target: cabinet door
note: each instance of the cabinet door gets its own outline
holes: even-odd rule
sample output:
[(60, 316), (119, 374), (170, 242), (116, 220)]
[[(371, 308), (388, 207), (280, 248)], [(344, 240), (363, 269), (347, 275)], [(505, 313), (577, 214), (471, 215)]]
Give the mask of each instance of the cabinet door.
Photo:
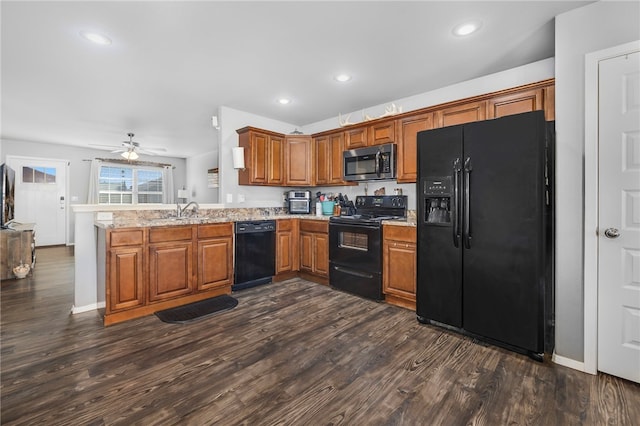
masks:
[(294, 137), (286, 137), (286, 185), (293, 186), (307, 186), (312, 185), (312, 162), (313, 156), (312, 141), (310, 136), (298, 136)]
[(329, 271), (329, 241), (328, 234), (315, 233), (313, 236), (313, 272), (318, 275), (328, 277)]
[(207, 290), (231, 285), (233, 281), (233, 241), (232, 237), (222, 237), (209, 240), (202, 240), (198, 242), (198, 291)]
[(395, 128), (395, 121), (388, 121), (380, 123), (374, 124), (370, 126), (367, 131), (368, 135), (368, 145), (376, 145), (388, 143), (393, 143), (396, 135)]
[(438, 127), (443, 127), (477, 121), (486, 120), (486, 101), (480, 101), (478, 102), (472, 102), (452, 107), (444, 108), (436, 112)]
[(346, 184), (343, 179), (343, 153), (345, 148), (344, 145), (344, 137), (343, 132), (328, 135), (329, 143), (330, 157), (329, 161), (330, 165), (329, 170), (329, 182), (333, 184)]
[(300, 270), (312, 273), (313, 271), (313, 233), (301, 231), (300, 234), (300, 243), (299, 247), (300, 253)]
[(285, 144), (283, 138), (270, 135), (268, 144), (267, 167), (268, 167), (267, 180), (267, 184), (278, 185), (282, 185), (285, 181), (283, 173), (284, 169), (283, 165)]
[(496, 97), (488, 100), (488, 118), (491, 119), (521, 113), (534, 111), (543, 109), (543, 89), (541, 88)]
[(293, 233), (290, 231), (278, 231), (276, 238), (276, 274), (293, 271)]
[(348, 130), (344, 131), (345, 143), (345, 149), (349, 150), (355, 148), (367, 146), (367, 127), (361, 127)]
[(392, 294), (411, 301), (415, 302), (416, 288), (416, 244), (411, 242), (391, 240), (385, 240), (383, 247), (383, 290), (385, 294)]
[(329, 136), (323, 136), (314, 139), (315, 146), (315, 174), (314, 185), (322, 185), (330, 183), (331, 178), (330, 175), (330, 166), (331, 156)]
[(259, 183), (265, 184), (267, 181), (269, 154), (268, 150), (269, 139), (268, 135), (256, 132), (251, 132), (250, 139), (250, 183), (254, 184)]
[(176, 242), (149, 246), (149, 301), (152, 302), (164, 300), (191, 293), (193, 289), (192, 286), (192, 280), (193, 246), (191, 242)]
[(416, 182), (417, 176), (417, 133), (424, 130), (428, 130), (433, 128), (433, 113), (428, 113), (415, 116), (408, 117), (398, 120), (397, 127), (398, 134), (397, 139), (397, 181), (405, 183)]
[(110, 250), (108, 254), (108, 280), (106, 285), (107, 297), (107, 302), (106, 311), (109, 313), (120, 310), (133, 308), (145, 305), (144, 289), (143, 260), (143, 247), (128, 247)]

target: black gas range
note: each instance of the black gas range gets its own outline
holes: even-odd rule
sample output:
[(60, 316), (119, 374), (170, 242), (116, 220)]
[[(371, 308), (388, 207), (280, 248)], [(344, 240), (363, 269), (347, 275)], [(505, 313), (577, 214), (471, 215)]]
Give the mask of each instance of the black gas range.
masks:
[(407, 210), (407, 196), (357, 196), (355, 202), (356, 214), (331, 217), (329, 223), (329, 259), (330, 267), (329, 278), (331, 287), (367, 298), (377, 300), (383, 300), (384, 296), (382, 290), (382, 220), (406, 220)]

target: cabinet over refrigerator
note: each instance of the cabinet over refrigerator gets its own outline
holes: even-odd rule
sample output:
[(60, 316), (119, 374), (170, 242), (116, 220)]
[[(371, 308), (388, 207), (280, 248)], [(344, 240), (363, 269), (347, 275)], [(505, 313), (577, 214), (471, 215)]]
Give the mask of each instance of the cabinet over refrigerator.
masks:
[(543, 111), (536, 111), (501, 118), (425, 131), (418, 133), (418, 169), (417, 192), (418, 236), (417, 317), (420, 322), (448, 327), (501, 346), (527, 354), (540, 361), (545, 350), (545, 325), (552, 325), (550, 303), (544, 303), (552, 297), (551, 250), (552, 242), (550, 182), (551, 165), (547, 160), (552, 151)]

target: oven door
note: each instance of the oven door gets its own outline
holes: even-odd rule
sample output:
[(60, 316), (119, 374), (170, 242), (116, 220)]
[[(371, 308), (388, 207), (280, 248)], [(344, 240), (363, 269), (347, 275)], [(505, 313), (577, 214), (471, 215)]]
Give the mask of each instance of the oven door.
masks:
[(357, 224), (329, 223), (329, 259), (332, 263), (349, 267), (351, 269), (376, 273), (381, 272), (382, 247), (381, 244), (381, 228), (380, 224)]

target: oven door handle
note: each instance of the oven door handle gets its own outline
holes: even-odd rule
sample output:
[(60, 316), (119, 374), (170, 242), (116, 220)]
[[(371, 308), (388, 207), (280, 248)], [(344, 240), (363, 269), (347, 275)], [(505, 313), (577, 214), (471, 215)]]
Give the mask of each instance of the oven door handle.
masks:
[(347, 228), (345, 229), (339, 229), (343, 231), (347, 230), (350, 228), (363, 229), (376, 230), (380, 229), (380, 225), (376, 224), (367, 224), (349, 223), (347, 224), (343, 222), (338, 223), (332, 222), (330, 222), (328, 226), (333, 227)]
[(373, 279), (373, 275), (347, 268), (340, 266), (335, 266), (334, 264), (333, 268), (337, 271), (342, 272), (346, 274), (363, 278)]

